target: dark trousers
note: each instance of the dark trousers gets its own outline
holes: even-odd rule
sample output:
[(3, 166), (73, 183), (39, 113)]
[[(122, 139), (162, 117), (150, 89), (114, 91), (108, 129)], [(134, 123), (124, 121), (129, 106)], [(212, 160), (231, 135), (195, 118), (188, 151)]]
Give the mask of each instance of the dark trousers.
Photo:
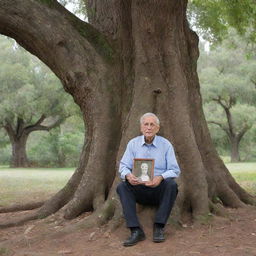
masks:
[(136, 212), (136, 202), (140, 204), (147, 205), (154, 205), (158, 206), (154, 222), (159, 223), (165, 225), (167, 221), (173, 206), (178, 193), (177, 183), (171, 178), (167, 178), (162, 181), (158, 186), (153, 188), (142, 185), (138, 185), (132, 186), (128, 181), (122, 182), (117, 186), (117, 192), (119, 195), (122, 206), (125, 219), (126, 219), (127, 227), (138, 227), (140, 226)]

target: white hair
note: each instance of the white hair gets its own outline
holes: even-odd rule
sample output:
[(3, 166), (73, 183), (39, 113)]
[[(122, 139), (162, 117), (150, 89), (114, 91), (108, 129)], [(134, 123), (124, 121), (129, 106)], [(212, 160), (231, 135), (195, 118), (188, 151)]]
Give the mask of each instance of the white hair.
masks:
[(160, 121), (158, 117), (153, 113), (148, 112), (150, 113), (145, 113), (145, 114), (141, 116), (140, 120), (140, 124), (142, 124), (144, 119), (145, 118), (151, 116), (155, 118), (156, 120), (157, 125), (159, 126), (160, 125)]

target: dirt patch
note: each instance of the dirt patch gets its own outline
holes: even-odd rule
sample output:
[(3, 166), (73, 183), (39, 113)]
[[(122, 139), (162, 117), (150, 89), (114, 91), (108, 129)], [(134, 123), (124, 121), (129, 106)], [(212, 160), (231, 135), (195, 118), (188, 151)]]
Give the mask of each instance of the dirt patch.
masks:
[[(55, 239), (44, 238), (31, 244), (29, 240), (45, 232), (51, 233), (79, 220), (64, 221), (57, 216), (50, 216), (48, 219), (32, 221), (23, 226), (0, 230), (0, 255), (17, 256), (62, 256), (66, 255), (77, 256), (101, 256), (106, 255), (117, 256), (154, 256), (158, 255), (165, 256), (191, 256), (195, 255), (206, 256), (256, 256), (256, 209), (252, 207), (244, 209), (229, 209), (229, 218), (224, 218), (216, 217), (208, 224), (197, 226), (185, 225), (179, 229), (175, 228), (170, 225), (166, 225), (166, 242), (158, 244), (152, 242), (152, 232), (151, 227), (145, 227), (145, 231), (147, 239), (132, 247), (126, 248), (122, 246), (122, 242), (129, 234), (129, 230), (125, 228), (124, 224), (114, 232), (109, 233), (105, 227), (84, 230), (66, 235)], [(5, 247), (4, 243), (18, 237), (26, 237), (28, 243), (21, 245), (14, 243)], [(0, 214), (0, 220), (1, 222), (18, 214), (25, 214), (23, 213), (13, 213), (11, 214)]]

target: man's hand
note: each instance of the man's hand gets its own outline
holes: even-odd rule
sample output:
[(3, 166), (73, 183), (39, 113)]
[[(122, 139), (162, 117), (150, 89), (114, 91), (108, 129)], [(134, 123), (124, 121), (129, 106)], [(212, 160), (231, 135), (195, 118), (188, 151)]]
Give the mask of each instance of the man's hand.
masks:
[(161, 176), (155, 176), (152, 181), (149, 181), (145, 183), (145, 185), (151, 187), (155, 187), (159, 185), (163, 179), (163, 177)]
[(134, 175), (131, 173), (129, 174), (128, 175), (127, 173), (126, 178), (131, 185), (137, 185), (141, 184), (140, 180)]

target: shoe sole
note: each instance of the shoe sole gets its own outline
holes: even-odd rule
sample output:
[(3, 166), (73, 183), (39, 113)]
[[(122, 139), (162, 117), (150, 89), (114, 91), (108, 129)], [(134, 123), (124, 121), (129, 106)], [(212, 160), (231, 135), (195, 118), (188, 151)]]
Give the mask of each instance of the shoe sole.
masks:
[(153, 242), (158, 243), (164, 242), (166, 240), (164, 239), (153, 239)]
[(128, 244), (123, 244), (124, 247), (127, 247), (132, 246), (137, 244), (138, 242), (143, 241), (147, 238), (145, 237), (143, 237), (139, 239), (136, 243)]

